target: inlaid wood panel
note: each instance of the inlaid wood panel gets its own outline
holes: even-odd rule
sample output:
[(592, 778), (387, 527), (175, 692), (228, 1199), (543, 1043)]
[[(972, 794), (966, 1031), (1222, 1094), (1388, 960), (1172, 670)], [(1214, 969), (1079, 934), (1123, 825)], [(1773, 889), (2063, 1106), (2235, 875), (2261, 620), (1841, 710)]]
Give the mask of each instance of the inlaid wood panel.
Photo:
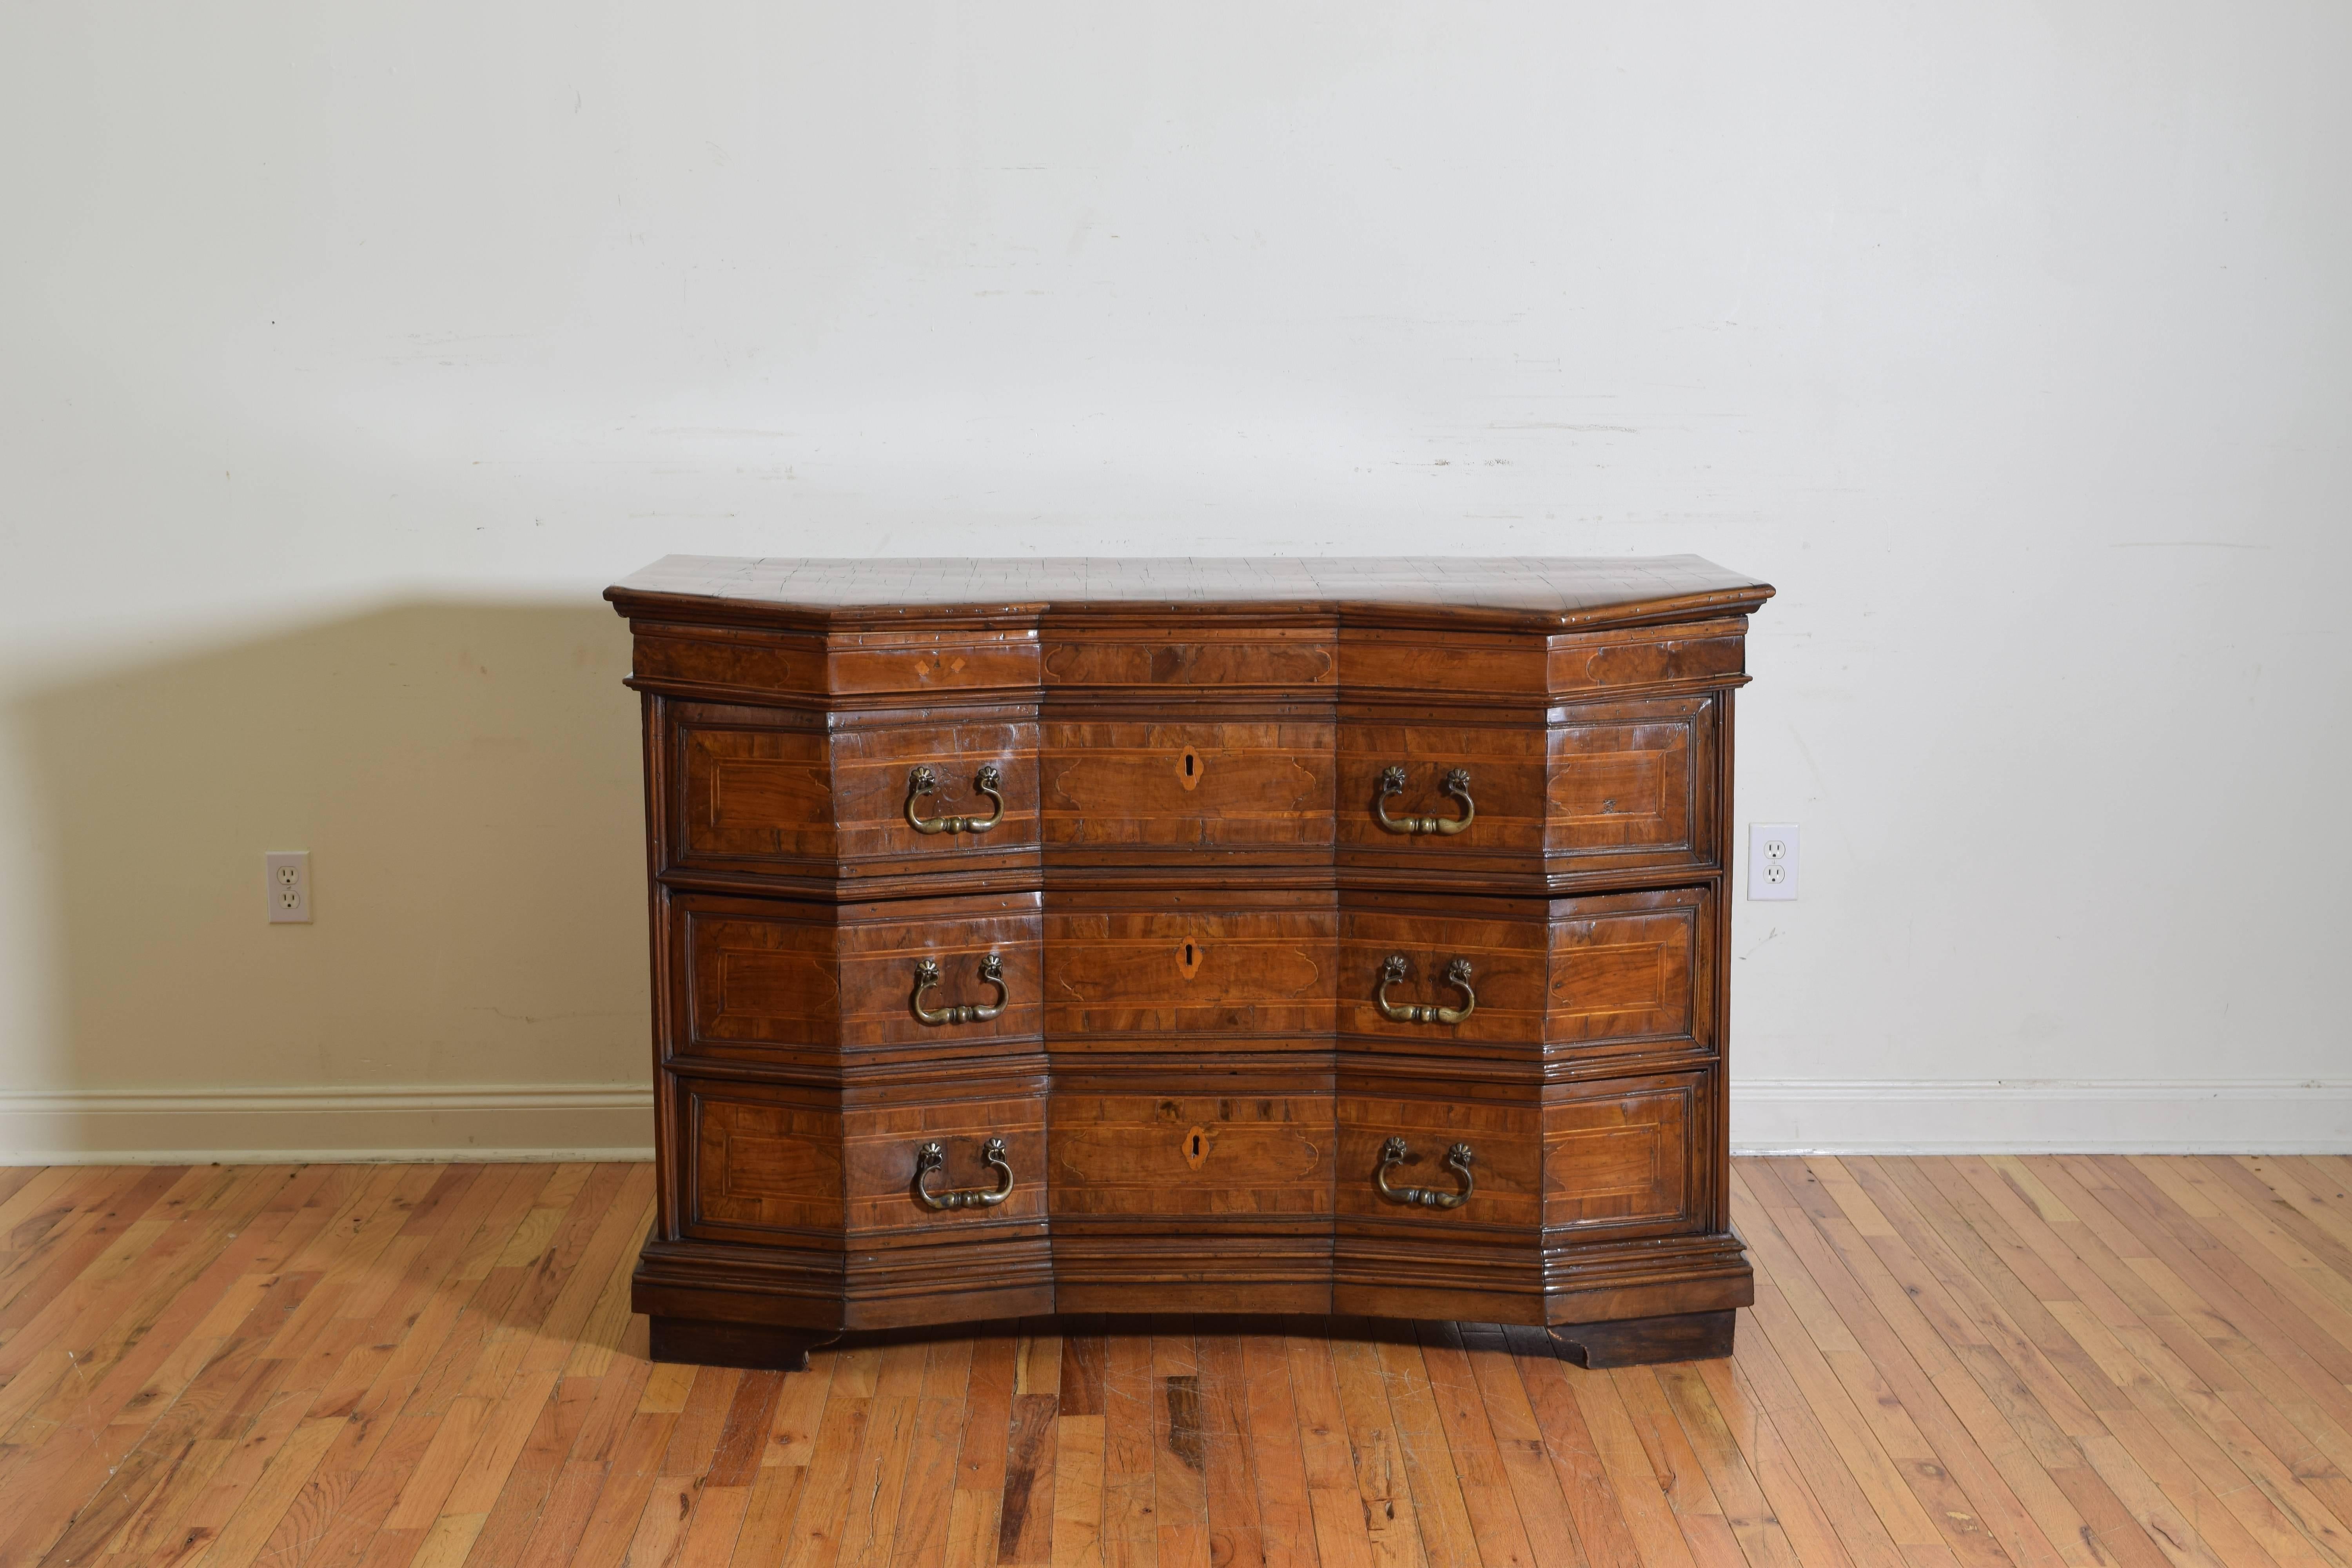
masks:
[(1543, 1110), (1543, 1221), (1549, 1239), (1670, 1234), (1700, 1225), (1701, 1182), (1706, 1169), (1698, 1140), (1706, 1121), (1707, 1073), (1692, 1073), (1583, 1082), (1548, 1096)]
[(676, 693), (783, 698), (814, 704), (842, 697), (914, 698), (1033, 690), (1039, 685), (1039, 647), (1033, 616), (1007, 617), (1011, 625), (973, 625), (930, 630), (773, 630), (728, 624), (636, 621), (633, 681), (642, 687)]
[(827, 640), (827, 680), (830, 692), (839, 695), (908, 695), (959, 693), (1035, 688), (1039, 679), (1039, 645), (1034, 626), (1022, 626), (998, 629), (935, 631), (866, 631), (835, 634)]
[(841, 1117), (836, 1110), (819, 1105), (730, 1098), (722, 1087), (686, 1085), (686, 1129), (693, 1152), (688, 1190), (693, 1201), (688, 1223), (698, 1234), (716, 1226), (766, 1230), (798, 1230), (822, 1236), (839, 1232), (845, 1222)]
[[(1345, 851), (1387, 851), (1424, 864), (1499, 853), (1535, 857), (1545, 848), (1547, 805), (1546, 734), (1538, 712), (1517, 723), (1415, 722), (1343, 720), (1337, 731), (1337, 840)], [(1391, 819), (1410, 815), (1454, 819), (1462, 815), (1461, 803), (1440, 789), (1448, 772), (1457, 767), (1466, 770), (1476, 811), (1470, 828), (1454, 835), (1402, 835), (1381, 826), (1377, 816), (1378, 787), (1383, 771), (1393, 764), (1406, 768), (1406, 789), (1386, 799)]]
[[(1035, 724), (1028, 719), (972, 719), (927, 711), (907, 724), (785, 725), (782, 710), (749, 722), (751, 710), (680, 706), (674, 717), (679, 784), (673, 795), (673, 835), (679, 864), (760, 871), (817, 869), (829, 876), (837, 863), (890, 861), (897, 869), (969, 865), (973, 858), (1034, 858), (1037, 836)], [(921, 816), (987, 815), (992, 805), (972, 783), (982, 765), (996, 766), (1004, 811), (985, 833), (921, 834), (904, 816), (910, 773), (919, 765), (932, 768), (938, 787), (919, 804)]]
[[(1344, 1035), (1442, 1053), (1471, 1047), (1539, 1047), (1549, 998), (1548, 906), (1542, 901), (1349, 892), (1343, 899), (1339, 957), (1339, 1026)], [(1470, 962), (1475, 1002), (1469, 1017), (1458, 1024), (1400, 1023), (1383, 1016), (1377, 1003), (1384, 962), (1393, 954), (1405, 957), (1411, 969), (1405, 981), (1387, 987), (1391, 1004), (1461, 1007), (1465, 997), (1442, 978), (1456, 958)]]
[[(1538, 900), (1349, 892), (1343, 895), (1339, 955), (1340, 1029), (1354, 1044), (1474, 1056), (1486, 1047), (1517, 1047), (1587, 1057), (1664, 1049), (1712, 1049), (1713, 1020), (1700, 1002), (1714, 938), (1708, 914), (1712, 892), (1704, 887)], [(1384, 961), (1393, 954), (1408, 959), (1408, 979), (1387, 989), (1392, 1005), (1460, 1008), (1465, 997), (1443, 978), (1454, 959), (1468, 960), (1476, 1001), (1469, 1017), (1459, 1023), (1401, 1022), (1383, 1016), (1377, 1004)]]
[(1738, 682), (1744, 679), (1744, 618), (1728, 618), (1652, 629), (1596, 631), (1556, 636), (1549, 640), (1548, 685), (1552, 693), (1562, 696), (1603, 689), (1691, 683)]
[[(1018, 1093), (984, 1092), (998, 1086), (977, 1079), (967, 1094), (883, 1106), (850, 1106), (845, 1113), (845, 1171), (848, 1227), (867, 1246), (877, 1233), (922, 1232), (932, 1238), (963, 1235), (1008, 1223), (1039, 1221), (1048, 1211), (1051, 1183), (1043, 1084), (1033, 1080)], [(1000, 1178), (982, 1159), (982, 1147), (991, 1137), (1005, 1140), (1007, 1163), (1015, 1174), (1013, 1192), (994, 1207), (941, 1212), (926, 1209), (912, 1196), (917, 1152), (927, 1142), (941, 1142), (946, 1162), (928, 1184), (935, 1191), (996, 1187)]]
[(1333, 835), (1333, 726), (1325, 722), (1278, 719), (1184, 721), (1046, 720), (1041, 727), (1041, 836), (1047, 849), (1118, 851), (1175, 861), (1247, 851), (1263, 859), (1328, 859)]
[(1221, 1034), (1328, 1037), (1336, 1013), (1339, 921), (1335, 898), (1328, 893), (1276, 894), (1186, 890), (1136, 893), (1057, 893), (1045, 920), (1045, 1027), (1058, 1042), (1080, 1037)]
[(1581, 1058), (1680, 1047), (1696, 1050), (1711, 1047), (1714, 1019), (1701, 1005), (1700, 982), (1714, 937), (1708, 913), (1715, 895), (1706, 888), (1560, 900), (1553, 902), (1545, 1038), (1552, 1047), (1569, 1047)]
[(1333, 1100), (1329, 1092), (1151, 1093), (1142, 1079), (1129, 1093), (1056, 1089), (1050, 1101), (1051, 1210), (1057, 1222), (1125, 1217), (1244, 1228), (1328, 1216), (1332, 1212)]
[(1204, 627), (1197, 616), (1181, 616), (1162, 625), (1135, 624), (1118, 630), (1047, 631), (1042, 662), (1044, 682), (1049, 687), (1129, 688), (1309, 689), (1332, 685), (1336, 679), (1335, 626)]
[[(765, 1061), (778, 1049), (830, 1056), (918, 1047), (941, 1052), (980, 1049), (1039, 1035), (1042, 979), (1038, 895), (1032, 893), (841, 906), (687, 895), (674, 900), (675, 963), (683, 976), (670, 1044), (671, 1056)], [(977, 976), (980, 961), (992, 954), (1001, 962), (1006, 998), (996, 1019), (933, 1026), (918, 1022), (912, 1009), (918, 965), (928, 958), (939, 963), (941, 984), (925, 998), (927, 1009), (992, 1003), (996, 993)]]
[[(1407, 1226), (1433, 1235), (1502, 1227), (1532, 1232), (1539, 1225), (1543, 1185), (1540, 1116), (1533, 1093), (1518, 1087), (1463, 1079), (1364, 1079), (1343, 1075), (1337, 1102), (1336, 1210), (1344, 1219)], [(1389, 1174), (1391, 1187), (1418, 1186), (1453, 1192), (1459, 1182), (1443, 1163), (1450, 1145), (1465, 1142), (1474, 1149), (1475, 1192), (1459, 1209), (1437, 1209), (1402, 1205), (1381, 1196), (1373, 1182), (1381, 1149), (1391, 1135), (1406, 1139), (1411, 1157)]]
[(813, 720), (793, 724), (786, 714), (761, 715), (764, 724), (745, 722), (756, 710), (681, 705), (673, 710), (676, 787), (670, 837), (677, 858), (687, 861), (793, 862), (829, 860), (841, 851), (835, 819), (829, 738)]
[(1479, 632), (1455, 627), (1388, 627), (1343, 624), (1340, 639), (1342, 684), (1349, 692), (1376, 692), (1390, 697), (1441, 704), (1484, 699), (1538, 698), (1546, 692), (1547, 647), (1541, 636)]
[(658, 689), (710, 693), (820, 694), (827, 688), (824, 650), (821, 637), (742, 627), (641, 623), (635, 624), (632, 683)]
[[(1033, 1229), (1046, 1213), (1047, 1173), (1043, 1084), (1032, 1073), (1009, 1082), (1003, 1077), (976, 1079), (967, 1092), (894, 1097), (885, 1104), (845, 1103), (790, 1087), (680, 1080), (679, 1096), (692, 1150), (687, 1234), (718, 1239), (758, 1239), (746, 1233), (795, 1231), (819, 1240), (848, 1237), (867, 1247), (896, 1235), (931, 1242), (1024, 1225)], [(989, 1138), (1003, 1138), (1015, 1179), (1013, 1192), (997, 1206), (944, 1211), (927, 1209), (913, 1196), (917, 1152), (928, 1142), (942, 1143), (946, 1163), (929, 1179), (932, 1191), (996, 1186), (999, 1179), (980, 1155)]]
[(1546, 828), (1548, 852), (1578, 869), (1712, 867), (1723, 853), (1713, 821), (1719, 700), (1712, 696), (1569, 707), (1549, 731)]

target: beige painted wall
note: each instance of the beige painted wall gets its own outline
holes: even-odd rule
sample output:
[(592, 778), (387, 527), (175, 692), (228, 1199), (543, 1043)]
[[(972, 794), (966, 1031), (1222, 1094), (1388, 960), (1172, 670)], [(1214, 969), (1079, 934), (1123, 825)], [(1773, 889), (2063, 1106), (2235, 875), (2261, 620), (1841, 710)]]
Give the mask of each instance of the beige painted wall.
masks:
[[(526, 1147), (563, 1132), (573, 1148), (646, 1143), (636, 1096), (544, 1094), (479, 1100), (485, 1088), (636, 1085), (645, 1078), (646, 997), (639, 764), (625, 626), (605, 607), (408, 602), (24, 690), (5, 711), (23, 764), (20, 809), (43, 866), (27, 900), (43, 911), (56, 1018), (46, 1040), (16, 1041), (9, 1088), (142, 1092), (137, 1100), (70, 1094), (71, 1130), (82, 1142), (235, 1151), (242, 1139), (278, 1147), (332, 1148), (360, 1117), (397, 1147), (511, 1147), (503, 1121), (530, 1117)], [(261, 850), (307, 847), (313, 857), (313, 924), (266, 924)], [(18, 1104), (23, 1135), (54, 1134), (58, 1106)], [(396, 1106), (376, 1096), (321, 1106), (319, 1091), (412, 1087)], [(291, 1087), (312, 1092), (291, 1105), (269, 1098)], [(442, 1092), (440, 1100), (414, 1105), (415, 1087)]]
[[(1738, 757), (1743, 816), (1804, 825), (1804, 900), (1735, 910), (1735, 1136), (1773, 1146), (2342, 1146), (2352, 1142), (2352, 1047), (2334, 976), (2352, 939), (2338, 782), (2352, 767), (2352, 655), (2337, 586), (2351, 577), (2352, 11), (2328, 4), (1441, 4), (555, 5), (423, 3), (392, 7), (18, 5), (0, 17), (0, 1151), (631, 1147), (647, 1136), (634, 710), (601, 586), (660, 553), (1702, 552), (1782, 586), (1758, 622)], [(319, 923), (262, 922), (260, 854), (314, 852)]]

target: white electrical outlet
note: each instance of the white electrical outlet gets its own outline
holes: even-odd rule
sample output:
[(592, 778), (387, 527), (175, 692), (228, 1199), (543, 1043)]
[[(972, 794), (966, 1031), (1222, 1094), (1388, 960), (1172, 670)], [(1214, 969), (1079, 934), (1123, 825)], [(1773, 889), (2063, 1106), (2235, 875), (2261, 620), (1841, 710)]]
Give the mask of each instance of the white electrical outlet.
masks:
[(268, 917), (269, 923), (309, 923), (312, 922), (309, 851), (267, 852), (265, 856), (268, 897)]
[(1799, 896), (1799, 862), (1800, 831), (1797, 824), (1751, 824), (1748, 851), (1748, 898), (1752, 900), (1795, 900)]

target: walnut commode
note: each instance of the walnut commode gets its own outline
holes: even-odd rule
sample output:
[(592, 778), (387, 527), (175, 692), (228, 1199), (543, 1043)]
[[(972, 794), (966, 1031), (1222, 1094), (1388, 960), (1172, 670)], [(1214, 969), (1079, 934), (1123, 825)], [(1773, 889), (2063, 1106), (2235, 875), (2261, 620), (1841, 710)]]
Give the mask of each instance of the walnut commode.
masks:
[(787, 1369), (840, 1332), (1066, 1312), (1330, 1313), (1547, 1324), (1565, 1352), (1593, 1366), (1727, 1353), (1752, 1275), (1727, 1218), (1725, 963), (1733, 691), (1743, 683), (1746, 618), (1773, 590), (1696, 559), (819, 561), (668, 558), (607, 592), (631, 625), (646, 727), (660, 1209), (634, 1281), (656, 1358)]

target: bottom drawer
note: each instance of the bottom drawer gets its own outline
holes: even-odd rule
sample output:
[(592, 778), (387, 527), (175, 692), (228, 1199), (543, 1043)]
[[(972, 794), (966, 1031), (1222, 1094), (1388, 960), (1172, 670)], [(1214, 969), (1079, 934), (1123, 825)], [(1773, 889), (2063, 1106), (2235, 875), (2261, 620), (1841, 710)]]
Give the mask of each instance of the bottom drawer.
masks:
[(1156, 1229), (1209, 1227), (1258, 1229), (1306, 1223), (1326, 1226), (1332, 1208), (1332, 1096), (1328, 1089), (1304, 1093), (1263, 1088), (1189, 1093), (1154, 1074), (1164, 1093), (1057, 1089), (1052, 1096), (1049, 1140), (1049, 1209), (1056, 1223), (1142, 1221)]
[(953, 1077), (834, 1088), (679, 1078), (672, 1080), (678, 1183), (677, 1234), (687, 1246), (709, 1245), (706, 1264), (674, 1259), (672, 1268), (713, 1275), (714, 1300), (674, 1309), (684, 1317), (727, 1317), (730, 1257), (737, 1277), (760, 1277), (773, 1266), (805, 1274), (801, 1289), (837, 1299), (840, 1326), (875, 1328), (1052, 1311), (1051, 1255), (1045, 1235), (1045, 1078), (1039, 1058), (1026, 1062), (958, 1068)]
[(1542, 1183), (1538, 1089), (1533, 1082), (1342, 1073), (1337, 1100), (1334, 1311), (1378, 1316), (1532, 1323), (1544, 1321), (1539, 1220)]
[(1188, 1072), (1096, 1070), (1057, 1075), (1050, 1104), (1049, 1193), (1057, 1306), (1062, 1311), (1328, 1312), (1333, 1163), (1333, 1097), (1329, 1072), (1229, 1068)]
[[(1473, 1232), (1533, 1233), (1538, 1228), (1542, 1188), (1538, 1093), (1533, 1084), (1486, 1082), (1451, 1076), (1429, 1079), (1389, 1079), (1343, 1085), (1337, 1104), (1338, 1212), (1344, 1219), (1444, 1234)], [(1456, 1148), (1465, 1155), (1457, 1165), (1449, 1159)]]
[(1686, 1233), (1701, 1226), (1713, 1210), (1713, 1162), (1707, 1157), (1715, 1115), (1712, 1069), (1591, 1081), (1565, 1085), (1549, 1093), (1543, 1114), (1543, 1220), (1549, 1246)]

